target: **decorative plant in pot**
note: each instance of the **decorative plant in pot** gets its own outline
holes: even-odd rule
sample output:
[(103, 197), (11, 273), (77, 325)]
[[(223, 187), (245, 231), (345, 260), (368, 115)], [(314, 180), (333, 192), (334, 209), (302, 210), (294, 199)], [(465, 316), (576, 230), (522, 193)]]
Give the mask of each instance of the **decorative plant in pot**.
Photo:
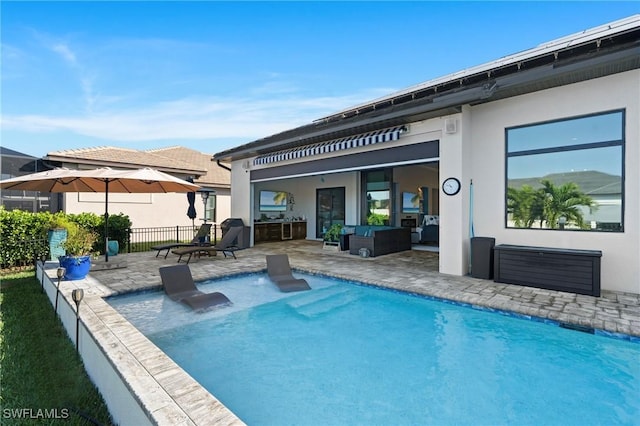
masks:
[(324, 241), (331, 242), (338, 242), (339, 240), (339, 236), (340, 236), (343, 225), (339, 224), (333, 224), (326, 232), (323, 237)]
[(59, 257), (60, 266), (65, 268), (65, 279), (70, 280), (78, 280), (84, 278), (89, 272), (91, 265), (91, 250), (98, 237), (95, 233), (74, 223), (70, 223), (67, 228), (68, 235), (66, 240), (59, 245), (65, 250), (66, 255)]

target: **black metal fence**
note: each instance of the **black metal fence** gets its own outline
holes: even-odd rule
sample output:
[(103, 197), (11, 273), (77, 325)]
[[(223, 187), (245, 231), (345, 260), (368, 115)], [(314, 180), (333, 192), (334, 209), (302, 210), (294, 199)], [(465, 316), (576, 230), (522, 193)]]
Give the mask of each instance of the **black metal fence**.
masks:
[[(129, 239), (126, 247), (119, 247), (119, 253), (131, 253), (151, 250), (151, 246), (158, 244), (178, 242), (178, 243), (191, 242), (200, 227), (194, 226), (175, 226), (171, 227), (133, 228), (128, 229)], [(15, 243), (8, 244), (4, 241), (0, 241), (0, 269), (31, 265), (37, 260), (49, 259), (49, 244), (47, 238), (28, 238)], [(213, 223), (210, 233), (210, 241), (216, 241), (223, 236), (219, 225)]]
[[(175, 226), (171, 227), (129, 228), (129, 241), (126, 249), (121, 247), (119, 252), (129, 252), (127, 253), (146, 251), (150, 250), (153, 245), (165, 243), (184, 243), (191, 242), (200, 227), (197, 226)], [(217, 224), (213, 224), (211, 228), (210, 241), (217, 241), (218, 237), (223, 234)]]

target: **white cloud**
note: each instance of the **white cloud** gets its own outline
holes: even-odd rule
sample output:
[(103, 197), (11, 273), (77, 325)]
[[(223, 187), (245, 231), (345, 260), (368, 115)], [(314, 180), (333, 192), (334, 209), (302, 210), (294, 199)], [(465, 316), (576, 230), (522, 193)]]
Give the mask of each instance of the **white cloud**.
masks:
[(302, 125), (355, 104), (379, 96), (377, 90), (366, 93), (337, 97), (296, 98), (291, 97), (263, 99), (245, 98), (202, 98), (194, 97), (154, 104), (147, 107), (118, 109), (98, 114), (88, 114), (79, 116), (25, 115), (4, 115), (0, 121), (4, 129), (36, 133), (65, 131), (84, 136), (115, 141), (152, 141), (178, 139), (201, 139), (234, 138), (253, 139), (260, 138)]
[[(55, 112), (23, 114), (11, 114), (6, 108), (0, 120), (2, 128), (16, 133), (37, 134), (40, 143), (64, 135), (99, 139), (107, 143), (188, 140), (242, 139), (247, 140), (261, 138), (302, 125), (349, 107), (391, 93), (389, 89), (374, 89), (342, 96), (315, 96), (302, 94), (304, 85), (295, 83), (296, 79), (276, 72), (268, 72), (262, 83), (242, 88), (243, 97), (188, 96), (164, 102), (152, 101), (145, 104), (139, 104), (154, 95), (172, 96), (175, 92), (165, 89), (172, 84), (185, 82), (184, 86), (193, 93), (199, 93), (197, 88), (189, 88), (190, 78), (197, 81), (200, 76), (182, 75), (171, 68), (159, 77), (154, 74), (149, 77), (162, 78), (160, 87), (156, 81), (140, 81), (140, 86), (111, 87), (112, 82), (128, 81), (126, 75), (118, 76), (119, 66), (105, 66), (101, 61), (105, 50), (112, 49), (121, 53), (118, 47), (136, 50), (142, 47), (163, 52), (183, 52), (193, 48), (199, 53), (201, 48), (209, 48), (208, 44), (193, 44), (160, 39), (117, 39), (88, 48), (80, 41), (71, 42), (62, 38), (36, 32), (36, 37), (44, 47), (61, 59), (71, 72), (77, 86), (69, 90), (69, 104), (77, 105), (77, 96), (83, 100), (84, 111), (65, 115)], [(225, 46), (215, 46), (221, 51)], [(133, 101), (139, 106), (131, 106)]]
[(65, 61), (74, 66), (78, 65), (77, 64), (77, 59), (75, 54), (68, 45), (61, 43), (56, 43), (51, 46), (52, 50), (60, 55)]

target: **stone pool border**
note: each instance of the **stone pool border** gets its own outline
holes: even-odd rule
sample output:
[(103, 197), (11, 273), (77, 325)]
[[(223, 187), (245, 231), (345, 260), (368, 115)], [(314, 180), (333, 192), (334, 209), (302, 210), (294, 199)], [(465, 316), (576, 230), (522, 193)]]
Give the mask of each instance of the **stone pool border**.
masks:
[[(76, 323), (76, 308), (71, 296), (72, 289), (83, 288), (85, 295), (79, 306), (80, 318), (78, 349), (88, 375), (101, 394), (115, 423), (125, 425), (244, 425), (242, 421), (150, 341), (105, 301), (113, 292), (88, 275), (85, 279), (74, 281), (63, 281), (60, 286), (60, 297), (58, 307), (58, 314), (71, 340), (75, 343)], [(41, 263), (36, 266), (36, 274), (51, 302), (56, 298), (56, 263), (45, 264), (44, 273)]]

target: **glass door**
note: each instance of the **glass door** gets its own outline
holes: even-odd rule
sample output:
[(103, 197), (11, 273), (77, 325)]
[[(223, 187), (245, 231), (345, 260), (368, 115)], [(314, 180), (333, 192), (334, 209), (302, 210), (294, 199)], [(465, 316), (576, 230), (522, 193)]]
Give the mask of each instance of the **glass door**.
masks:
[(345, 224), (345, 187), (338, 187), (336, 188), (325, 188), (316, 190), (316, 238), (322, 238), (329, 228), (334, 224)]
[(391, 184), (392, 182), (392, 169), (384, 169), (380, 170), (367, 171), (362, 173), (362, 183), (364, 204), (362, 209), (363, 215), (360, 223), (371, 225), (388, 225), (395, 222), (393, 222), (395, 212), (393, 208), (393, 197)]

